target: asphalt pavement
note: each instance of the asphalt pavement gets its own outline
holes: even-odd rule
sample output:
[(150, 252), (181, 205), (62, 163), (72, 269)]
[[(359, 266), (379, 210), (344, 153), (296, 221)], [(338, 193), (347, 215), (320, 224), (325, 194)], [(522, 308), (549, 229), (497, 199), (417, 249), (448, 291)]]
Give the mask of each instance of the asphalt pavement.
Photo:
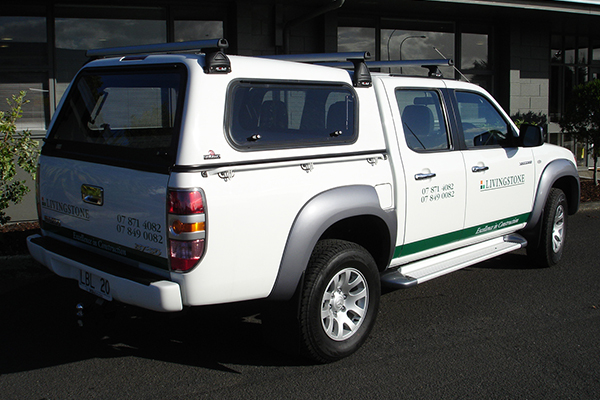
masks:
[[(0, 399), (261, 399), (270, 398), (351, 399), (392, 398), (415, 399), (600, 399), (600, 206), (589, 203), (570, 219), (567, 248), (562, 263), (550, 269), (532, 268), (522, 251), (497, 258), (417, 286), (412, 289), (389, 292), (383, 295), (378, 321), (367, 343), (357, 354), (333, 364), (315, 365), (272, 349), (265, 341), (260, 320), (260, 304), (209, 307), (176, 314), (158, 314), (122, 305), (97, 306), (73, 281), (57, 278), (27, 256), (0, 258)], [(80, 328), (74, 305), (82, 300), (86, 305)]]

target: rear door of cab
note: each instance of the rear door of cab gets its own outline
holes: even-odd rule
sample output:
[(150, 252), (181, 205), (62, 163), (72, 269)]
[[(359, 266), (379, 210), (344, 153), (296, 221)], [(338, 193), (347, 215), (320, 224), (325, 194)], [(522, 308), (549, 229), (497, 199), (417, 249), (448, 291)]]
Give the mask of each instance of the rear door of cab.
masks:
[(439, 252), (439, 248), (460, 240), (464, 224), (466, 184), (463, 158), (456, 146), (449, 117), (445, 82), (440, 80), (428, 81), (425, 88), (423, 79), (390, 79), (385, 81), (394, 121), (397, 121), (396, 135), (405, 177), (405, 187), (397, 187), (397, 197), (405, 196), (406, 207), (404, 224), (400, 222), (398, 226), (404, 226), (404, 235), (399, 233), (398, 238), (405, 237), (396, 246), (394, 257), (421, 257), (425, 254), (432, 254)]

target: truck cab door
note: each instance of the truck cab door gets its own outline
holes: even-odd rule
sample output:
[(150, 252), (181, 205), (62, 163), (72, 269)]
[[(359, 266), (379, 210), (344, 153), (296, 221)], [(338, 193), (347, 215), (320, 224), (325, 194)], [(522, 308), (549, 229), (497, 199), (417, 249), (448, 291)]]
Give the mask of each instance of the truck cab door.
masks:
[(497, 235), (497, 230), (516, 227), (526, 222), (532, 209), (534, 190), (534, 171), (533, 154), (530, 148), (518, 147), (514, 130), (508, 119), (494, 102), (482, 94), (463, 90), (455, 91), (457, 122), (463, 137), (465, 150), (462, 151), (467, 177), (467, 194), (465, 226), (470, 235), (477, 236), (488, 233)]
[(399, 188), (398, 198), (404, 197), (406, 206), (404, 241), (397, 245), (394, 257), (404, 259), (401, 263), (445, 251), (454, 242), (460, 240), (464, 223), (465, 203), (465, 177), (464, 164), (461, 152), (456, 149), (452, 135), (444, 96), (445, 88), (441, 86), (437, 88), (393, 88), (393, 100), (392, 90), (388, 89), (393, 111), (395, 121), (402, 121), (396, 124), (396, 134), (405, 177), (405, 188)]

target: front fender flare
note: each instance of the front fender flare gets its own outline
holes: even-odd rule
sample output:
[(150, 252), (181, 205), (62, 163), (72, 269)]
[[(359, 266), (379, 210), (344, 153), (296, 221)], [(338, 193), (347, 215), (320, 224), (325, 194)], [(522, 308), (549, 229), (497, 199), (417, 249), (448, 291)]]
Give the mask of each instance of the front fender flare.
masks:
[(397, 233), (397, 219), (394, 210), (386, 211), (381, 208), (376, 190), (372, 186), (362, 185), (355, 185), (331, 189), (317, 195), (307, 202), (299, 212), (290, 230), (274, 286), (269, 296), (270, 300), (289, 300), (293, 295), (307, 266), (312, 252), (317, 242), (326, 230), (334, 224), (345, 219), (358, 216), (376, 216), (386, 223), (390, 238), (389, 261), (392, 256)]
[(567, 177), (573, 178), (576, 182), (576, 193), (566, 193), (569, 200), (569, 214), (574, 214), (579, 208), (580, 195), (579, 184), (579, 176), (576, 168), (573, 163), (565, 159), (559, 159), (551, 162), (544, 168), (537, 189), (532, 213), (525, 230), (534, 229), (537, 225), (543, 214), (544, 208), (550, 191), (554, 185), (560, 178)]

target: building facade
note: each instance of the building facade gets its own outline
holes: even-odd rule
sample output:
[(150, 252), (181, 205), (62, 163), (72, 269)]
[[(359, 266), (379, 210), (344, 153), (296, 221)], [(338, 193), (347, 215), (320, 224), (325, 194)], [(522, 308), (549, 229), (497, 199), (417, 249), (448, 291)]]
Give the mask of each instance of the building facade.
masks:
[[(452, 58), (457, 68), (443, 68), (444, 77), (470, 80), (488, 89), (514, 118), (532, 118), (548, 125), (548, 141), (570, 148), (576, 155), (580, 166), (589, 165), (585, 146), (560, 133), (558, 122), (573, 87), (600, 76), (600, 0), (262, 0), (180, 1), (128, 0), (100, 2), (84, 1), (22, 1), (0, 7), (0, 109), (7, 109), (4, 99), (25, 89), (29, 101), (18, 127), (33, 131), (34, 137), (41, 140), (59, 101), (76, 72), (86, 61), (85, 53), (87, 49), (225, 37), (230, 42), (229, 53), (248, 55), (350, 51), (369, 51), (377, 60)], [(24, 203), (8, 210), (14, 221), (35, 219), (34, 195), (29, 195)], [(393, 73), (422, 74), (426, 72), (405, 67), (389, 70)]]

